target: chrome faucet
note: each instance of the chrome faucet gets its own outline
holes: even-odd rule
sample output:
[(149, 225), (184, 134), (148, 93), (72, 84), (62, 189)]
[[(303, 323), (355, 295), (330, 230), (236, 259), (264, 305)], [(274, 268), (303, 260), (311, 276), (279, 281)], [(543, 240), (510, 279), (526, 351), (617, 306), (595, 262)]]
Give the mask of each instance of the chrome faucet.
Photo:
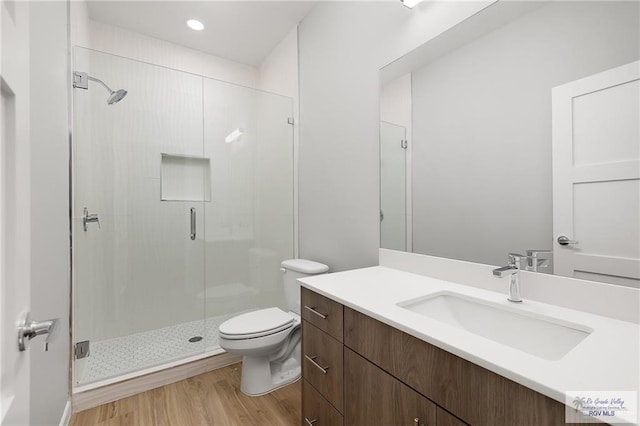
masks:
[(493, 270), (493, 275), (497, 277), (502, 278), (506, 276), (510, 277), (509, 293), (508, 300), (515, 303), (521, 303), (522, 299), (520, 296), (520, 287), (519, 272), (521, 268), (521, 262), (523, 259), (527, 259), (527, 256), (513, 253), (509, 253), (509, 263), (505, 266)]

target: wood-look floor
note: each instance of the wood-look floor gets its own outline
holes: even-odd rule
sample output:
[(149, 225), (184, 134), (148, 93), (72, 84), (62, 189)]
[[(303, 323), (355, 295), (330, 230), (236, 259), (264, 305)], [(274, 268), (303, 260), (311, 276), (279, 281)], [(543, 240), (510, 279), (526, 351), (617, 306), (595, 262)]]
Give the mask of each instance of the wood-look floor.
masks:
[(74, 414), (71, 419), (70, 426), (86, 426), (90, 425), (109, 426), (188, 426), (209, 425), (224, 426), (247, 425), (274, 425), (278, 426), (299, 425), (301, 416), (301, 385), (300, 381), (261, 397), (249, 397), (241, 393), (240, 388), (241, 363), (223, 368), (91, 409)]

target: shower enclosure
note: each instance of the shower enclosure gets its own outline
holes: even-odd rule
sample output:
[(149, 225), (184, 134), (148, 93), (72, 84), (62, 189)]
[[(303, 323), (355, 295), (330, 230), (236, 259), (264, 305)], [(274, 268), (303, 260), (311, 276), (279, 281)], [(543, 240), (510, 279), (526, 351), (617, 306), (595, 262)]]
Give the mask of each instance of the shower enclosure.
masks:
[(406, 127), (382, 121), (380, 121), (380, 128), (380, 247), (394, 250), (407, 251), (406, 231), (407, 223), (406, 194), (407, 186), (406, 176), (407, 172), (406, 141)]
[(293, 257), (293, 154), (292, 99), (281, 96), (78, 47), (74, 48), (74, 70), (128, 92), (118, 103), (107, 103), (118, 90), (108, 93), (95, 82), (73, 90), (72, 233), (73, 273), (73, 340), (75, 347), (74, 385), (87, 387), (172, 362), (224, 352), (218, 346), (218, 324), (237, 313), (272, 306), (285, 307), (279, 265), (282, 260)]

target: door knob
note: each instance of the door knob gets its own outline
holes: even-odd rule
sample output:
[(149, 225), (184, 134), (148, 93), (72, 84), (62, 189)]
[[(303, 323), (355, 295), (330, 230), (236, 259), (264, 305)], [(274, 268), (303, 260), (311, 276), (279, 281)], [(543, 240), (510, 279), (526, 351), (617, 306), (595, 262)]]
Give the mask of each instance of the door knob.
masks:
[(32, 321), (28, 312), (18, 326), (18, 345), (19, 351), (25, 351), (27, 347), (27, 342), (37, 336), (46, 334), (44, 350), (48, 351), (49, 342), (56, 327), (58, 319), (52, 319), (44, 321)]
[(557, 238), (557, 242), (561, 245), (563, 246), (570, 245), (578, 244), (578, 241), (571, 240), (567, 237), (563, 235), (562, 235)]

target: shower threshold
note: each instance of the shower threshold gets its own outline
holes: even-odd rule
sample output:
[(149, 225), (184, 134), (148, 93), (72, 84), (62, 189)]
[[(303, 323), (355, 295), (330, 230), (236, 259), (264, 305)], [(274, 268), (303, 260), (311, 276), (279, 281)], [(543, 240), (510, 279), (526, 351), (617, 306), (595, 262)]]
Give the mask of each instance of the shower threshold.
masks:
[(90, 354), (87, 358), (76, 361), (76, 384), (75, 393), (110, 384), (191, 361), (222, 353), (225, 351), (220, 349), (218, 329), (220, 324), (239, 313), (233, 313), (189, 322), (106, 340), (91, 343)]

